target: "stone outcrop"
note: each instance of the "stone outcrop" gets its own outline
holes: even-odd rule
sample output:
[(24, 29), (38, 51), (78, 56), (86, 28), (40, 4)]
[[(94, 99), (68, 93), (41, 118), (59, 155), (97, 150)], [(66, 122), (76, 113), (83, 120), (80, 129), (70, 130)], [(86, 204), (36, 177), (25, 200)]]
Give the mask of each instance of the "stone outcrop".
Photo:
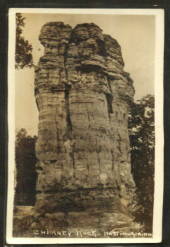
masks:
[(73, 29), (61, 22), (46, 23), (42, 28), (39, 38), (45, 49), (44, 54), (41, 58), (35, 72), (35, 96), (39, 112), (38, 140), (36, 147), (36, 154), (38, 159), (37, 168), (38, 175), (36, 203), (35, 208), (38, 215), (44, 219), (38, 223), (43, 229), (43, 224), (51, 217), (55, 223), (55, 228), (72, 229), (76, 228), (85, 229), (94, 228), (99, 230), (106, 229), (122, 231), (134, 230), (135, 226), (132, 214), (135, 194), (135, 185), (131, 173), (131, 167), (128, 128), (128, 119), (129, 105), (133, 98), (134, 93), (133, 82), (128, 73), (123, 70), (124, 64), (121, 52), (121, 48), (117, 41), (109, 35), (105, 35), (99, 27), (92, 23), (79, 24)]

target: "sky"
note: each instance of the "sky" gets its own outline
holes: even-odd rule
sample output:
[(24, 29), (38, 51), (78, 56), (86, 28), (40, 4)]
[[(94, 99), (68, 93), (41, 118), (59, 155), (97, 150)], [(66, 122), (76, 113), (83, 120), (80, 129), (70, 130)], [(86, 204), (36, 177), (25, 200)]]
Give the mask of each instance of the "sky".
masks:
[[(52, 21), (61, 21), (74, 27), (78, 24), (83, 23), (90, 23), (92, 22), (98, 25), (103, 31), (103, 33), (108, 34), (117, 40), (120, 45), (122, 50), (122, 54), (125, 64), (124, 70), (129, 73), (134, 81), (135, 95), (135, 101), (148, 94), (154, 94), (154, 78), (155, 44), (155, 17), (152, 15), (122, 15), (80, 14), (40, 14), (24, 13), (23, 15), (26, 19), (23, 34), (24, 38), (28, 40), (33, 45), (33, 56), (34, 64), (37, 64), (39, 59), (43, 55), (44, 49), (38, 39), (41, 27), (46, 23)], [(28, 133), (32, 135), (37, 134), (38, 114), (34, 96), (34, 69), (28, 69), (16, 70), (15, 77), (15, 96), (16, 130), (23, 128), (27, 129)]]

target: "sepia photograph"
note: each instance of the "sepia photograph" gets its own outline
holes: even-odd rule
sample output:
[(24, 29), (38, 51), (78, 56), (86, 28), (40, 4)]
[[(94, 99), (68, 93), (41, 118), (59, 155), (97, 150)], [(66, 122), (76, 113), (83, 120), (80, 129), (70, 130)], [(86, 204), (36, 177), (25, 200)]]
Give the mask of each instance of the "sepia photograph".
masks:
[(58, 9), (10, 8), (9, 13), (8, 86), (8, 130), (9, 134), (8, 149), (8, 179), (7, 222), (6, 227), (7, 243), (14, 244), (37, 243), (41, 244), (80, 243), (156, 243), (162, 240), (163, 175), (163, 151), (164, 147), (163, 126), (163, 64), (164, 42), (164, 11), (160, 9)]

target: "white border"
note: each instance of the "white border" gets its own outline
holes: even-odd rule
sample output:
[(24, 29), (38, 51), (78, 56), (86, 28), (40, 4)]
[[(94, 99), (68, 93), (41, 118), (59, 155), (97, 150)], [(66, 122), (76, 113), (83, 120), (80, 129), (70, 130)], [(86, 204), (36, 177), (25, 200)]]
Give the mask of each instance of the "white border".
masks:
[[(9, 133), (8, 150), (8, 186), (7, 211), (6, 240), (8, 244), (58, 244), (97, 243), (156, 243), (161, 242), (162, 236), (162, 220), (163, 198), (163, 159), (164, 161), (163, 152), (164, 148), (163, 115), (163, 64), (164, 42), (164, 9), (57, 9), (25, 8), (11, 8), (9, 11), (9, 30), (8, 53), (8, 129)], [(156, 143), (155, 146), (155, 181), (154, 204), (153, 229), (153, 238), (26, 238), (12, 237), (12, 228), (14, 192), (14, 166), (15, 156), (14, 152), (15, 148), (15, 99), (15, 26), (15, 15), (17, 12), (24, 13), (41, 13), (84, 14), (102, 14), (125, 15), (154, 15), (156, 18), (156, 33), (155, 37), (156, 43), (155, 51), (156, 55), (155, 64), (155, 127), (156, 125), (155, 134)]]

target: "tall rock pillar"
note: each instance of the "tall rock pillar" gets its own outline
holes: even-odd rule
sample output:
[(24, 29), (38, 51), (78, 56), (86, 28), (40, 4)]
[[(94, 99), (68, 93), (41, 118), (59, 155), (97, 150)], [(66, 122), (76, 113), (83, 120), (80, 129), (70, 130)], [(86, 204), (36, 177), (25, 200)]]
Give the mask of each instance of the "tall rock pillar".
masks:
[[(124, 64), (121, 53), (121, 49), (117, 41), (108, 35), (104, 35), (99, 27), (92, 23), (79, 24), (73, 29), (61, 22), (46, 23), (42, 28), (39, 38), (45, 49), (44, 56), (41, 57), (35, 73), (35, 96), (39, 112), (38, 140), (36, 147), (38, 177), (37, 182), (37, 197), (35, 209), (47, 222), (52, 217), (56, 227), (66, 229), (86, 229), (93, 228), (98, 229), (98, 234), (102, 237), (102, 229), (118, 229), (122, 231), (133, 228), (132, 203), (134, 199), (135, 186), (131, 173), (130, 154), (128, 130), (128, 118), (129, 104), (133, 99), (134, 92), (133, 83), (128, 73), (123, 70)], [(54, 227), (51, 222), (48, 227)], [(43, 225), (43, 221), (38, 224)]]

